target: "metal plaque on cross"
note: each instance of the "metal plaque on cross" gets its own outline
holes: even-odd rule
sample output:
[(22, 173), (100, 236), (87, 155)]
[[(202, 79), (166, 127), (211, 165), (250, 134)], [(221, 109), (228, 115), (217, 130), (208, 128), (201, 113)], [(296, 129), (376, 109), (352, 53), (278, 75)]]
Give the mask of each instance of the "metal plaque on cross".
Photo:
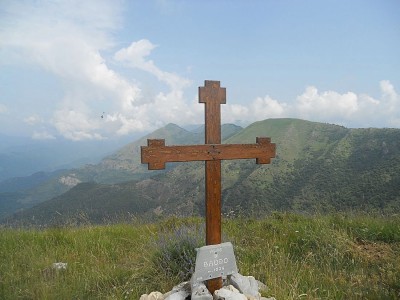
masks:
[(224, 276), (228, 276), (238, 272), (232, 244), (229, 242), (216, 245), (210, 245), (202, 247), (197, 250), (195, 269), (195, 271), (192, 277), (192, 281), (200, 282)]

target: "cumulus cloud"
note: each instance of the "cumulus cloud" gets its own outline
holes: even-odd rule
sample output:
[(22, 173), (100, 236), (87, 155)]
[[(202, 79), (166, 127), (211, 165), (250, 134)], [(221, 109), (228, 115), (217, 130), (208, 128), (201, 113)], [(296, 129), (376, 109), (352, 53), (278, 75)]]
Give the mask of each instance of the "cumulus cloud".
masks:
[(267, 95), (268, 96), (262, 97), (258, 97), (251, 102), (248, 106), (246, 106), (235, 104), (227, 104), (223, 106), (223, 121), (231, 123), (231, 122), (246, 121), (256, 121), (263, 120), (269, 118), (276, 118), (283, 117), (287, 114), (288, 104), (284, 103), (280, 103), (278, 100), (274, 99)]
[(389, 80), (384, 80), (379, 83), (381, 91), (381, 97), (377, 99), (365, 94), (357, 94), (353, 92), (340, 93), (333, 91), (324, 91), (320, 92), (316, 87), (312, 86), (306, 87), (304, 92), (296, 98), (294, 102), (290, 103), (281, 102), (268, 96), (255, 98), (248, 106), (239, 105), (235, 104), (227, 106), (224, 110), (225, 115), (223, 119), (226, 122), (233, 122), (236, 120), (247, 120), (252, 122), (269, 118), (290, 117), (322, 122), (327, 122), (337, 124), (341, 124), (350, 127), (382, 127), (382, 125), (388, 127), (399, 127), (400, 123), (400, 97)]
[(388, 124), (394, 127), (400, 127), (400, 95), (396, 91), (393, 85), (387, 80), (380, 81), (380, 85), (382, 94), (382, 99), (380, 103), (382, 107), (382, 114), (386, 116), (388, 121)]
[(396, 111), (397, 110), (400, 103), (400, 98), (398, 94), (396, 92), (392, 84), (387, 80), (384, 80), (380, 82), (380, 86), (382, 93), (382, 101), (386, 111), (389, 113)]
[(330, 122), (351, 127), (368, 127), (375, 126), (379, 127), (383, 124), (388, 127), (395, 126), (397, 120), (400, 113), (400, 103), (399, 96), (396, 92), (392, 84), (386, 80), (380, 81), (381, 95), (380, 99), (376, 99), (368, 95), (349, 92), (341, 94), (333, 91), (320, 92), (314, 87), (308, 87), (304, 93), (297, 97), (294, 107), (294, 113), (297, 117), (324, 122)]
[(316, 87), (311, 86), (306, 88), (305, 92), (301, 95), (297, 97), (297, 100), (295, 105), (295, 109), (300, 118), (309, 119), (316, 115), (320, 118), (327, 120), (338, 117), (344, 118), (348, 118), (358, 110), (358, 98), (356, 94), (350, 92), (342, 94), (332, 91), (327, 91), (319, 93)]
[[(192, 83), (188, 80), (170, 72), (163, 71), (148, 57), (156, 47), (148, 40), (133, 42), (129, 47), (121, 49), (114, 54), (114, 61), (149, 73), (168, 87), (167, 91), (152, 90), (151, 97), (145, 97), (135, 78), (127, 78), (109, 67), (109, 63), (100, 52), (113, 50), (114, 42), (111, 37), (111, 31), (117, 29), (121, 21), (119, 1), (54, 1), (54, 2), (8, 3), (5, 8), (7, 18), (1, 23), (0, 40), (3, 55), (0, 63), (29, 63), (40, 67), (56, 76), (62, 81), (64, 88), (64, 96), (58, 100), (57, 108), (50, 121), (62, 136), (75, 140), (104, 138), (103, 134), (128, 134), (133, 131), (150, 130), (167, 122), (182, 120), (188, 120), (193, 117), (183, 95), (183, 90)], [(26, 123), (33, 125), (41, 121), (33, 115), (25, 119)], [(0, 106), (0, 112), (6, 111), (5, 106)], [(99, 114), (103, 115), (103, 122), (99, 122)]]

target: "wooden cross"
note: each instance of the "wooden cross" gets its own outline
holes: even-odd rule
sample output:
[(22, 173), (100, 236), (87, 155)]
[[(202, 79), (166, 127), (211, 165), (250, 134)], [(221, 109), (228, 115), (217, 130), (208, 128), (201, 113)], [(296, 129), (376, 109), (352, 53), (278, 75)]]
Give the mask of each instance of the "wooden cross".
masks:
[[(221, 144), (221, 121), (220, 104), (226, 104), (226, 89), (220, 87), (220, 81), (206, 81), (204, 87), (199, 87), (199, 103), (205, 103), (205, 145), (165, 146), (165, 139), (148, 139), (148, 146), (141, 146), (141, 163), (148, 163), (148, 170), (155, 170), (164, 169), (167, 162), (205, 161), (206, 219), (206, 245), (221, 244), (221, 160), (244, 159), (248, 159), (255, 158), (257, 164), (269, 164), (271, 159), (275, 157), (275, 144), (270, 142), (270, 138), (262, 137), (256, 137), (256, 144)], [(222, 282), (221, 278), (208, 280), (208, 288), (211, 293), (222, 287)]]

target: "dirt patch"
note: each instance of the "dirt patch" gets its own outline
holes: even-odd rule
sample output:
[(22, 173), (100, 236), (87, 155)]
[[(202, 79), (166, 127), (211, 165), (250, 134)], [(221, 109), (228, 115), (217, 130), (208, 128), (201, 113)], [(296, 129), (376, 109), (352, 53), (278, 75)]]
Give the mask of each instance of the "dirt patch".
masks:
[(373, 262), (391, 260), (395, 259), (396, 254), (393, 248), (389, 244), (383, 243), (373, 243), (361, 242), (363, 243), (357, 242), (359, 243), (353, 243), (352, 247), (355, 254), (361, 258), (370, 261), (375, 261)]

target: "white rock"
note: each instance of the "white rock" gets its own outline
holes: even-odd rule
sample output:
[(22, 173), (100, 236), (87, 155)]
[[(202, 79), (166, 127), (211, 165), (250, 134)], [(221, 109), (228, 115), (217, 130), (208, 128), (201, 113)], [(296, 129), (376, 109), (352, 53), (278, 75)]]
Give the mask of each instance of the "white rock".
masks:
[(225, 286), (224, 288), (231, 291), (235, 293), (240, 293), (240, 291), (232, 285), (227, 285), (229, 286)]
[(209, 291), (204, 283), (200, 282), (196, 282), (191, 285), (191, 300), (212, 300), (213, 298), (213, 297)]
[(214, 292), (214, 300), (247, 300), (246, 296), (240, 293), (238, 290), (231, 286), (227, 286), (229, 287), (224, 287)]
[(163, 294), (157, 291), (155, 292), (153, 292), (149, 294), (148, 300), (164, 300)]
[(253, 276), (244, 276), (238, 273), (236, 273), (231, 275), (230, 281), (234, 287), (235, 287), (242, 293), (247, 296), (250, 296), (257, 300), (261, 297), (259, 293), (258, 283)]
[(149, 295), (145, 294), (141, 296), (139, 300), (164, 300), (164, 298), (163, 294), (157, 291), (155, 292), (151, 292)]
[(52, 266), (54, 269), (59, 270), (63, 269), (67, 269), (67, 263), (59, 262), (55, 262), (57, 263), (53, 263)]

